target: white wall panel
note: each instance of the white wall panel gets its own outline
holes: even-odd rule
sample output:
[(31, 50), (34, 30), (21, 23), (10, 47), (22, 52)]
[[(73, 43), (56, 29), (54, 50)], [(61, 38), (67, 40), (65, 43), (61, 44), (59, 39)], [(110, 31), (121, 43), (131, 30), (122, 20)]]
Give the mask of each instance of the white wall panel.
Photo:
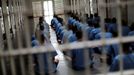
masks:
[(55, 11), (54, 9), (55, 14), (63, 14), (64, 12), (64, 5), (62, 4), (64, 4), (63, 0), (54, 0), (54, 7)]

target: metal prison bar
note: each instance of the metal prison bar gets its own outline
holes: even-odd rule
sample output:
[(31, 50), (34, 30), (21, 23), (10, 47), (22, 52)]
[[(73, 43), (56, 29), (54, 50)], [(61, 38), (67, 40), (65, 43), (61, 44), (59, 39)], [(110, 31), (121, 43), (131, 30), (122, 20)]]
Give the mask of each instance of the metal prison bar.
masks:
[[(0, 70), (1, 75), (19, 75), (17, 74), (24, 75), (35, 75), (33, 63), (33, 57), (32, 59), (33, 54), (35, 54), (46, 53), (55, 51), (53, 47), (47, 47), (41, 46), (37, 48), (31, 48), (31, 42), (30, 38), (32, 34), (31, 33), (30, 25), (29, 21), (33, 17), (28, 15), (34, 14), (28, 11), (30, 7), (28, 8), (27, 4), (33, 1), (29, 0), (1, 0), (1, 9), (0, 11), (2, 11), (1, 17), (3, 18), (4, 25), (4, 29), (6, 36), (6, 40), (2, 40), (2, 28), (0, 28), (0, 42), (1, 40), (0, 49), (1, 47), (0, 53), (1, 71)], [(115, 7), (117, 11), (119, 37), (110, 39), (106, 40), (103, 33), (102, 35), (103, 39), (102, 40), (92, 41), (87, 41), (86, 35), (84, 36), (83, 41), (83, 42), (63, 44), (64, 45), (59, 45), (59, 49), (62, 51), (68, 51), (73, 49), (88, 48), (101, 46), (114, 44), (121, 43), (130, 42), (134, 41), (133, 37), (124, 37), (122, 36), (121, 23), (121, 6), (128, 5), (133, 5), (133, 1), (131, 1), (125, 2), (127, 1), (121, 2), (120, 0), (116, 0), (116, 2), (114, 3), (109, 3), (108, 5), (101, 0), (96, 0), (97, 4), (97, 6), (92, 5), (92, 7), (96, 8), (96, 9), (101, 17), (102, 20), (106, 17), (102, 16), (106, 13), (102, 13), (98, 11), (101, 10), (102, 10), (107, 7)], [(86, 13), (91, 14), (89, 13), (93, 13), (89, 4), (89, 3), (94, 0), (71, 0), (71, 9), (68, 5), (64, 6), (66, 8), (70, 8), (69, 10), (74, 11), (72, 12), (77, 13), (83, 15)], [(119, 74), (124, 75), (122, 74), (128, 75), (132, 75), (134, 74), (133, 70), (131, 71), (123, 71), (123, 65), (122, 58), (120, 58), (120, 72), (114, 74)], [(103, 53), (104, 57), (104, 62), (103, 64), (104, 66), (101, 73), (108, 75), (111, 75), (106, 69), (107, 66), (106, 63), (105, 53)], [(104, 27), (104, 23), (105, 22), (101, 21), (101, 29), (104, 33), (105, 30)], [(89, 70), (82, 74), (89, 75), (90, 73), (90, 71)], [(51, 61), (48, 59), (49, 65), (50, 68), (52, 65)], [(120, 55), (122, 55), (122, 48), (120, 44)], [(11, 34), (10, 29), (14, 31)], [(86, 58), (87, 60), (86, 56), (89, 54), (85, 54), (85, 60)], [(44, 11), (42, 11), (42, 15), (44, 15)], [(5, 44), (6, 47), (3, 47), (3, 44)], [(41, 9), (43, 10), (43, 3)], [(68, 75), (73, 72), (71, 72), (66, 75)], [(40, 70), (42, 67), (43, 66), (40, 66)], [(49, 56), (48, 58), (50, 58), (50, 54)], [(13, 34), (13, 36), (10, 35)], [(44, 73), (41, 74), (44, 75)], [(6, 45), (7, 43), (7, 47)]]

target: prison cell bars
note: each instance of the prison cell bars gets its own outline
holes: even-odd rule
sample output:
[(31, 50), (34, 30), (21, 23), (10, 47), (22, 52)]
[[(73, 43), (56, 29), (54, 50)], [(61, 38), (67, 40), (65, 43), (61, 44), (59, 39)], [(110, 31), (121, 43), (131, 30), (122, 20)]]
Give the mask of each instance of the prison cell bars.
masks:
[[(20, 48), (21, 43), (20, 42), (21, 39), (17, 37), (21, 36), (17, 33), (19, 33), (19, 25), (18, 24), (19, 20), (18, 22), (19, 16), (18, 18), (19, 14), (18, 16), (18, 10), (16, 5), (14, 4), (16, 4), (15, 1), (10, 1), (12, 0), (8, 1), (9, 8), (9, 12), (11, 12), (11, 14), (9, 14), (11, 23), (10, 23), (12, 27), (14, 23), (15, 25), (17, 30), (15, 30), (15, 35), (16, 35), (18, 36), (13, 38), (18, 39), (18, 44)], [(15, 43), (13, 40), (12, 43), (14, 42)], [(13, 17), (14, 15), (14, 19)], [(16, 9), (16, 10), (15, 11), (15, 9)], [(15, 15), (15, 13), (16, 13), (16, 14)], [(13, 26), (13, 28), (14, 28), (14, 27)]]
[[(115, 39), (118, 40), (118, 43), (124, 41), (122, 40), (123, 38), (121, 37), (121, 35), (119, 36), (119, 39)], [(130, 37), (132, 39), (128, 40), (129, 38), (125, 38), (125, 40), (127, 40), (127, 41), (124, 42), (129, 42), (129, 41), (133, 41), (133, 38), (132, 37)], [(17, 53), (17, 51), (11, 51), (11, 52), (9, 52), (9, 54), (7, 54), (7, 55), (10, 55), (10, 53), (11, 53), (11, 55), (14, 55), (14, 52), (16, 52)], [(82, 45), (84, 42), (80, 43), (77, 44), (77, 45), (82, 45), (82, 48), (84, 48), (85, 46)], [(120, 11), (118, 11), (118, 14), (119, 15), (118, 18), (120, 18)], [(119, 31), (120, 31), (120, 34), (121, 34), (121, 30), (120, 29), (121, 29), (121, 26), (118, 27), (120, 28)], [(32, 51), (30, 52), (30, 49), (29, 52), (26, 51), (26, 53), (32, 53)], [(23, 55), (23, 52), (22, 53), (18, 53), (18, 54), (22, 54)], [(119, 23), (119, 25), (122, 25), (120, 24), (120, 21), (118, 22)], [(78, 48), (78, 47), (74, 47), (74, 48)], [(86, 42), (84, 45), (87, 44)], [(100, 42), (103, 42), (103, 41), (100, 41)], [(71, 48), (71, 45), (69, 46)], [(121, 71), (121, 73), (124, 71)], [(120, 2), (118, 4), (120, 4)], [(97, 41), (95, 41), (97, 43)], [(65, 48), (63, 48), (64, 50)], [(19, 52), (21, 52), (21, 50)], [(120, 52), (121, 54), (122, 52)], [(120, 51), (122, 51), (120, 50)], [(35, 52), (36, 53), (36, 51)], [(119, 8), (120, 9), (120, 8)], [(120, 40), (121, 39), (121, 40)], [(112, 41), (112, 40), (111, 41)], [(114, 42), (115, 43), (115, 42)], [(91, 44), (91, 43), (90, 44)], [(103, 44), (102, 44), (103, 45)], [(44, 47), (43, 48), (44, 48)], [(62, 48), (61, 48), (62, 49)], [(4, 53), (3, 53), (4, 54)], [(6, 55), (6, 54), (5, 54)]]
[(77, 10), (78, 11), (76, 11), (79, 16), (80, 14), (80, 0), (77, 0), (76, 3), (77, 7), (76, 5)]
[[(55, 70), (52, 68), (52, 65), (53, 65), (52, 61), (51, 61), (51, 53), (49, 54), (49, 51), (48, 51), (48, 56), (47, 57), (48, 58), (47, 60), (49, 64), (48, 65), (49, 68), (48, 68), (50, 73), (51, 73), (50, 75), (53, 75), (53, 73), (50, 72), (51, 70)], [(48, 43), (48, 47), (50, 47), (50, 49), (52, 49), (56, 51), (52, 45), (52, 44), (50, 44), (50, 42), (47, 42)], [(49, 9), (50, 8), (50, 6), (48, 1), (48, 7), (49, 7), (48, 9), (48, 11), (50, 13), (51, 10)], [(52, 14), (49, 14), (48, 16), (51, 16)], [(52, 4), (54, 4), (53, 2)], [(46, 65), (44, 64), (45, 65), (44, 68)], [(46, 0), (49, 1), (49, 0)], [(49, 39), (49, 36), (48, 36)], [(64, 3), (64, 1), (63, 2)], [(64, 6), (63, 7), (64, 8)], [(54, 7), (53, 7), (54, 8)], [(44, 9), (43, 9), (44, 10)], [(47, 16), (47, 15), (46, 15)], [(50, 29), (49, 29), (50, 30)], [(50, 32), (50, 31), (49, 32)], [(51, 36), (50, 36), (51, 37)]]
[[(10, 21), (7, 22), (7, 23), (10, 22), (11, 26), (14, 26), (12, 25), (13, 23), (12, 21), (13, 21), (13, 14), (17, 13), (18, 11), (17, 8), (14, 6), (14, 7), (10, 7), (14, 5), (14, 3), (11, 3), (11, 1), (9, 1), (7, 2), (8, 4), (5, 3), (7, 1), (3, 2), (4, 3), (2, 7), (4, 8), (4, 10), (7, 10), (7, 12), (9, 12), (9, 14), (8, 13), (6, 14), (6, 12), (3, 12), (4, 14), (6, 14), (7, 17), (10, 16)], [(14, 64), (13, 65), (9, 65), (12, 66), (12, 69), (13, 71), (12, 71), (12, 74), (17, 74), (15, 73), (15, 67)], [(6, 34), (10, 36), (9, 28), (8, 28), (10, 26), (6, 27), (6, 32), (8, 32)], [(14, 8), (15, 9), (16, 8), (16, 10), (14, 10), (14, 12), (13, 11), (12, 8)], [(7, 5), (8, 5), (8, 9), (7, 9)], [(11, 38), (10, 37), (8, 39), (10, 39), (11, 40)], [(10, 42), (9, 44), (12, 43), (11, 41)], [(3, 72), (3, 74), (6, 74)], [(17, 20), (15, 21), (16, 22), (16, 21), (18, 22)], [(14, 0), (13, 2), (15, 2)], [(17, 18), (16, 16), (15, 18)], [(18, 23), (16, 23), (17, 25)], [(13, 5), (10, 4), (13, 4)], [(8, 49), (11, 50), (11, 49)], [(4, 18), (4, 19), (6, 19)], [(5, 4), (5, 5), (4, 4)], [(4, 8), (5, 7), (5, 8)], [(7, 20), (6, 20), (7, 21)], [(7, 25), (6, 25), (7, 26)], [(11, 58), (12, 59), (12, 58)], [(14, 61), (13, 61), (14, 62)]]
[[(117, 13), (118, 23), (117, 21), (118, 25), (118, 28), (119, 38), (122, 39), (122, 32), (121, 19), (121, 6), (119, 5), (117, 7)], [(123, 75), (123, 60), (122, 56), (123, 54), (123, 50), (121, 49), (123, 49), (121, 44), (120, 42), (119, 48), (119, 52), (120, 56), (121, 56), (119, 60), (120, 64), (119, 63), (120, 67), (120, 71), (121, 75)], [(122, 2), (119, 0), (115, 2), (118, 4), (119, 4)], [(120, 39), (120, 41), (121, 41), (121, 40)]]
[[(5, 67), (5, 61), (4, 61), (4, 58), (1, 57), (1, 60), (0, 61), (1, 61), (1, 69), (3, 70), (1, 71), (3, 75), (6, 75), (6, 67)], [(0, 53), (3, 51), (4, 47), (1, 45), (4, 44), (2, 35), (3, 33), (2, 33), (2, 26), (0, 26), (0, 35), (1, 35), (0, 37), (0, 41), (1, 41), (0, 48), (1, 48)], [(1, 11), (1, 16), (3, 18), (2, 7), (0, 11)], [(0, 25), (3, 23), (0, 23)], [(3, 20), (3, 19), (2, 20)], [(1, 21), (2, 22), (2, 21)]]
[[(91, 61), (89, 59), (89, 55), (88, 48), (83, 48), (84, 52), (84, 59), (86, 71), (85, 69), (85, 75), (91, 74), (91, 70), (89, 66), (88, 67), (89, 63), (87, 62)], [(79, 6), (83, 8), (81, 9), (82, 11), (83, 17), (85, 21), (82, 22), (85, 24), (86, 24), (86, 17), (88, 17), (84, 14), (88, 14), (89, 16), (89, 7), (88, 9), (89, 4), (88, 0), (83, 0), (83, 2), (81, 6)], [(81, 35), (85, 37), (82, 37), (82, 41), (84, 41), (88, 40), (88, 36), (86, 30), (85, 30), (82, 28), (83, 35)], [(84, 43), (84, 45), (85, 45), (85, 44)]]
[[(17, 41), (18, 47), (19, 49), (24, 48), (22, 46), (24, 42), (22, 41), (22, 37), (20, 36), (24, 36), (21, 34), (24, 32), (20, 31), (21, 27), (20, 28), (21, 24), (20, 26), (21, 23), (18, 24), (17, 22), (20, 22), (22, 19), (21, 18), (23, 14), (22, 7), (21, 1), (22, 2), (21, 0), (18, 0), (18, 2), (16, 2), (20, 4), (16, 4), (14, 3), (17, 1), (13, 0), (14, 12), (15, 10), (15, 8), (19, 7), (16, 13), (15, 15), (14, 13), (15, 19), (14, 20), (16, 27), (16, 32), (17, 38), (16, 36), (18, 43)], [(24, 62), (25, 64), (24, 58), (21, 54), (19, 57), (19, 58), (21, 70), (21, 74), (24, 75), (26, 75), (25, 65)], [(11, 2), (10, 1), (10, 3), (11, 3)], [(19, 16), (19, 17), (18, 18), (18, 16)]]
[[(103, 56), (102, 61), (103, 61), (102, 65), (103, 65), (101, 73), (104, 73), (102, 74), (107, 75), (107, 68), (106, 61), (107, 63), (106, 59), (107, 57), (105, 51), (105, 47), (106, 43), (105, 38), (106, 40), (105, 35), (105, 31), (106, 33), (105, 29), (104, 20), (103, 22), (104, 16), (101, 16), (102, 21), (100, 23), (101, 28), (100, 26), (102, 34), (101, 36), (102, 38), (101, 37), (102, 41), (102, 45), (103, 43), (102, 48), (102, 58)], [(97, 6), (96, 4), (97, 9), (96, 7), (97, 11), (96, 13), (99, 13), (99, 15), (103, 15), (103, 14), (100, 10), (100, 14), (98, 9), (102, 10), (106, 8), (104, 6), (104, 8), (98, 5), (98, 3), (105, 2), (103, 0), (99, 0), (99, 1), (96, 0), (96, 2)]]
[[(24, 64), (25, 65), (24, 63), (25, 61), (23, 56), (21, 54), (20, 57), (20, 61), (21, 71), (22, 75), (26, 75), (26, 72)], [(19, 23), (21, 21), (22, 23), (23, 17), (23, 8), (22, 10), (23, 6), (22, 8), (23, 4), (20, 3), (23, 3), (22, 0), (19, 0), (20, 6), (19, 4), (20, 8), (19, 9), (21, 10), (17, 13), (20, 13), (21, 17), (20, 15), (20, 19)], [(21, 40), (23, 40), (21, 36), (22, 36), (23, 36), (23, 30), (22, 25), (23, 27), (24, 23), (22, 24), (21, 22), (21, 30), (20, 33), (21, 31), (21, 35), (19, 38), (22, 39), (18, 41), (20, 41), (20, 43), (22, 42), (25, 43), (22, 41)], [(19, 47), (20, 48), (22, 48), (22, 44), (21, 43)]]
[[(119, 5), (119, 6), (117, 6), (117, 9), (119, 7), (118, 11), (117, 12), (119, 13), (117, 15), (118, 15), (118, 18), (119, 20), (118, 20), (118, 25), (120, 26), (118, 27), (119, 29), (118, 30), (119, 30), (119, 38), (123, 37), (121, 36), (121, 23), (120, 22), (122, 21), (120, 20), (121, 18), (119, 18), (119, 17), (122, 17), (120, 16), (120, 2), (117, 2), (117, 5)], [(122, 54), (122, 48), (120, 44), (120, 52)], [(104, 26), (101, 27), (104, 33)], [(98, 2), (97, 3), (98, 5), (99, 5), (99, 7), (104, 7), (99, 4), (98, 4)], [(104, 23), (101, 23), (101, 25), (104, 25)], [(122, 63), (120, 63), (122, 67), (123, 66)], [(121, 73), (123, 72), (122, 69), (120, 69), (121, 70)], [(101, 3), (101, 4), (104, 4), (104, 3)], [(98, 6), (97, 6), (97, 9), (98, 9)], [(106, 6), (106, 8), (109, 6)], [(104, 73), (106, 73), (105, 71)], [(98, 11), (98, 10), (97, 10)], [(104, 44), (105, 45), (105, 44)], [(120, 68), (121, 68), (121, 67)]]
[[(8, 16), (9, 16), (8, 12), (7, 5), (6, 1), (2, 0), (2, 7), (3, 15), (4, 23), (6, 30), (7, 41), (9, 53), (12, 49), (11, 38), (10, 36), (9, 25)], [(14, 59), (11, 55), (10, 60), (10, 64), (12, 72), (12, 75), (16, 75), (15, 64)], [(4, 74), (5, 74), (5, 73), (4, 72)]]
[[(73, 7), (72, 4), (73, 6), (72, 0), (70, 0), (70, 5), (69, 3), (70, 7), (70, 11), (73, 11)], [(69, 7), (68, 5), (67, 7)]]
[(90, 0), (87, 0), (87, 7), (88, 15), (90, 15)]
[(74, 13), (76, 13), (76, 4), (75, 0), (73, 0), (73, 5), (74, 9), (73, 7)]
[[(51, 59), (50, 56), (51, 54), (48, 53), (47, 60), (48, 58), (47, 62), (50, 64), (46, 65), (45, 66), (43, 59), (44, 61), (43, 56), (43, 55), (39, 53), (39, 55), (37, 55), (38, 60), (37, 60), (39, 63), (39, 69), (41, 73), (41, 75), (44, 75), (45, 73), (44, 69), (46, 66), (50, 67), (48, 69), (50, 70), (48, 71), (53, 70), (52, 67), (52, 61), (49, 60)], [(41, 14), (45, 17), (46, 15), (46, 17), (51, 15), (46, 14), (44, 15), (44, 11), (49, 11), (50, 13), (50, 9), (48, 8), (49, 9), (44, 9), (43, 5), (44, 7), (44, 1), (42, 0), (41, 3), (41, 7), (36, 7), (41, 9), (42, 10), (38, 10), (38, 11), (42, 11), (43, 13)], [(49, 2), (48, 1), (50, 0), (46, 0), (47, 4), (46, 6), (50, 7)], [(55, 49), (53, 48), (52, 48), (53, 50)], [(50, 74), (53, 75), (53, 73)], [(55, 2), (54, 0), (52, 1)], [(40, 37), (39, 35), (37, 36)], [(37, 12), (37, 8), (36, 10)], [(41, 33), (37, 33), (39, 34)], [(55, 6), (55, 5), (54, 4), (54, 6)], [(38, 15), (38, 14), (37, 13), (37, 15)], [(40, 41), (40, 38), (39, 39)], [(50, 44), (50, 46), (51, 46), (51, 45)], [(48, 52), (49, 52), (49, 51), (48, 50)]]
[[(24, 32), (25, 36), (25, 38), (26, 40), (27, 38), (26, 43), (27, 48), (28, 46), (27, 51), (29, 51), (29, 49), (31, 46), (29, 45), (31, 45), (30, 41), (30, 37), (29, 33), (30, 35), (29, 30), (28, 22), (27, 15), (27, 10), (29, 9), (24, 8), (24, 17), (25, 21), (24, 19), (24, 24), (25, 34)], [(33, 62), (32, 55), (33, 54), (29, 54), (28, 57), (28, 70), (30, 71), (28, 71), (30, 75), (35, 75), (34, 72), (33, 64), (32, 60)], [(23, 2), (24, 6), (26, 6), (26, 1)], [(31, 1), (32, 0), (30, 0), (30, 1)]]
[[(1, 69), (3, 70), (1, 71), (3, 75), (6, 75), (6, 67), (5, 67), (5, 61), (4, 61), (4, 58), (0, 57), (1, 59), (0, 61), (1, 61)], [(0, 36), (0, 41), (1, 41), (0, 48), (1, 48), (0, 53), (3, 51), (4, 47), (1, 45), (4, 44), (2, 35), (3, 33), (2, 33), (2, 26), (0, 26), (0, 34), (1, 36)], [(2, 9), (1, 9), (1, 15), (3, 18)], [(2, 23), (0, 23), (0, 25), (1, 25)], [(3, 19), (2, 19), (3, 20)], [(1, 22), (2, 22), (2, 21)]]
[[(35, 6), (33, 7), (34, 8), (33, 14), (34, 14), (34, 17), (38, 17), (39, 18), (38, 16), (41, 15), (42, 17), (44, 17), (44, 11), (43, 11), (43, 1), (41, 0), (40, 2), (38, 2), (38, 4), (35, 4)], [(41, 55), (37, 55), (37, 58), (38, 60), (37, 61), (39, 62), (39, 69), (41, 72), (40, 75), (44, 75), (45, 74), (45, 71), (44, 72), (42, 71), (45, 65), (44, 65), (44, 62), (42, 61), (41, 60), (44, 60), (41, 58)], [(36, 23), (37, 25), (36, 25), (34, 33), (36, 33), (37, 32), (37, 28), (36, 27), (39, 27), (38, 24)], [(35, 13), (35, 9), (36, 9), (36, 11), (41, 11), (41, 14)], [(41, 4), (41, 6), (38, 5)], [(37, 7), (39, 10), (37, 10)], [(36, 36), (39, 37), (39, 35)], [(41, 62), (39, 62), (40, 60)], [(39, 40), (40, 40), (40, 37)], [(36, 64), (33, 64), (36, 65)], [(36, 7), (36, 8), (35, 7)], [(37, 20), (37, 19), (36, 19)], [(36, 34), (35, 34), (36, 35)], [(43, 57), (43, 56), (42, 56)], [(41, 65), (42, 64), (42, 65)]]
[[(23, 56), (20, 55), (20, 60), (21, 72), (23, 75), (27, 74), (26, 73), (24, 62), (25, 62)], [(17, 26), (17, 31), (18, 29), (17, 33), (18, 37), (17, 35), (18, 39), (19, 40), (21, 39), (19, 31), (19, 27), (21, 26)], [(17, 4), (14, 4), (16, 8), (20, 6), (17, 6)], [(22, 11), (23, 9), (22, 13), (23, 12), (22, 14), (24, 14), (24, 12), (23, 8), (24, 9), (23, 7)], [(20, 13), (19, 8), (18, 10), (18, 14)], [(19, 48), (21, 48), (21, 44), (20, 44)], [(22, 1), (22, 5), (25, 5), (23, 3)], [(18, 42), (22, 43), (23, 42), (19, 41)], [(19, 16), (20, 15), (15, 15), (17, 16), (15, 17)], [(14, 2), (16, 2), (15, 0)], [(28, 38), (27, 37), (27, 39), (28, 39)], [(31, 65), (32, 65), (32, 64), (31, 63)]]

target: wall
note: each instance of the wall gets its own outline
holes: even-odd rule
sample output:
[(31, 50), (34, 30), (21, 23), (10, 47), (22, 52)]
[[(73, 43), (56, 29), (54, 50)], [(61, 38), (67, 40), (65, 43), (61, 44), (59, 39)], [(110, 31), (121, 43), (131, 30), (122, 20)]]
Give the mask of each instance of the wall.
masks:
[[(104, 23), (103, 23), (106, 16), (106, 8), (104, 7), (98, 6), (98, 11), (99, 15), (101, 18), (101, 25), (104, 25)], [(98, 0), (98, 4), (101, 4), (105, 2), (105, 0)]]
[(54, 9), (55, 14), (63, 14), (64, 12), (64, 5), (62, 4), (64, 4), (63, 0), (54, 0), (54, 7), (55, 11)]
[(26, 14), (28, 19), (28, 23), (29, 27), (30, 35), (32, 35), (34, 31), (34, 27), (33, 14), (32, 4), (32, 0), (25, 0), (26, 3), (25, 3), (27, 10)]
[[(133, 21), (134, 23), (134, 4), (133, 4), (129, 5), (128, 6), (128, 20), (129, 26)], [(133, 1), (133, 3), (134, 3), (134, 1), (132, 0), (127, 0), (129, 1)]]

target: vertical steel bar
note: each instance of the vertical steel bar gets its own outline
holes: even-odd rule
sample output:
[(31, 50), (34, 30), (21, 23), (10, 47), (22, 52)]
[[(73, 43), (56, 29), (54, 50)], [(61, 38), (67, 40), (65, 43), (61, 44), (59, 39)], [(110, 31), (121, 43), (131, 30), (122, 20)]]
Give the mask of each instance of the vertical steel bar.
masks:
[(90, 0), (87, 0), (87, 12), (89, 16), (90, 14), (90, 6), (89, 8), (90, 4)]
[(84, 2), (85, 14), (87, 14), (87, 0), (83, 0)]
[[(9, 53), (12, 49), (12, 45), (10, 33), (9, 25), (8, 16), (9, 16), (7, 8), (7, 4), (5, 0), (2, 0), (2, 6), (3, 14), (4, 22), (6, 30), (6, 34), (8, 46)], [(10, 57), (10, 63), (12, 74), (12, 75), (16, 75), (15, 64), (14, 59), (11, 55)]]
[(1, 60), (2, 72), (3, 75), (7, 75), (6, 71), (5, 60), (4, 62), (4, 57), (1, 57)]
[(74, 7), (73, 10), (75, 14), (75, 7), (76, 9), (75, 4), (75, 0), (73, 0), (73, 5)]
[[(104, 40), (106, 40), (105, 36), (106, 30), (105, 32), (105, 27), (103, 19), (106, 17), (104, 16), (102, 11), (99, 12), (101, 12), (99, 15), (103, 15), (101, 17), (102, 20), (100, 24), (101, 28), (102, 34), (101, 36), (103, 41), (101, 42), (103, 43), (102, 48), (102, 59), (103, 61), (102, 66), (103, 64), (102, 73), (105, 75), (107, 75), (107, 69), (106, 71), (107, 67), (107, 63), (105, 62), (107, 62), (106, 58), (107, 58), (106, 54), (106, 50), (105, 45), (106, 47), (106, 41)], [(99, 6), (99, 2), (101, 4), (101, 2), (103, 2), (105, 4), (106, 4), (104, 0), (102, 1), (100, 2), (101, 1), (98, 1), (96, 0), (97, 4), (97, 11), (98, 13), (99, 11), (98, 9), (101, 9), (102, 10), (106, 8), (100, 5)]]
[(76, 0), (76, 12), (78, 15), (78, 0)]
[(98, 4), (98, 0), (96, 0), (96, 8), (98, 14), (99, 12), (99, 10), (98, 7), (99, 9)]
[[(4, 47), (3, 46), (4, 43), (2, 39), (3, 39), (2, 36), (2, 27), (1, 26), (3, 25), (1, 25), (3, 21), (3, 19), (1, 18), (3, 18), (2, 9), (0, 11), (1, 11), (1, 15), (2, 17), (1, 17), (0, 30), (0, 43), (1, 41), (0, 45), (0, 49), (1, 47), (0, 53), (3, 52)], [(0, 57), (1, 62), (2, 74), (4, 75), (8, 74), (6, 72), (6, 68), (4, 58), (2, 57)]]
[[(37, 59), (39, 60), (37, 60), (39, 64), (39, 71), (40, 75), (45, 75), (45, 67), (47, 65), (43, 64), (45, 63), (44, 60), (43, 56), (44, 58), (44, 53), (39, 53), (41, 54), (37, 54)], [(41, 0), (41, 7), (42, 11), (41, 9), (43, 18), (47, 16), (49, 15), (44, 15), (44, 12), (45, 10), (43, 6), (44, 6), (44, 2), (45, 1)], [(47, 1), (47, 5), (48, 5), (48, 1), (46, 0)], [(41, 40), (40, 38), (38, 39)], [(39, 32), (38, 34), (40, 34)], [(38, 36), (40, 37), (40, 35)], [(38, 6), (38, 8), (39, 8), (39, 7)], [(47, 8), (47, 10), (48, 10), (48, 9)], [(37, 15), (38, 15), (38, 14), (37, 13)]]
[(55, 15), (55, 0), (52, 0), (53, 4), (53, 12)]
[(44, 0), (41, 0), (41, 4), (42, 10), (42, 16), (44, 17), (45, 16), (44, 13)]
[[(122, 37), (122, 32), (121, 19), (121, 4), (120, 6), (121, 0), (116, 0), (117, 6), (118, 4), (117, 9), (117, 16), (118, 20), (117, 18), (118, 22), (117, 20), (118, 24), (118, 36), (120, 39), (121, 42), (122, 40), (121, 41)], [(120, 60), (119, 58), (120, 62), (120, 66), (119, 64), (120, 68), (120, 71), (121, 75), (123, 75), (123, 57), (122, 59), (123, 54), (122, 47), (121, 43), (119, 43), (119, 50)]]
[[(48, 51), (48, 53), (45, 54), (48, 54), (47, 57), (48, 60), (46, 61), (50, 64), (46, 65), (44, 63), (45, 66), (44, 67), (48, 66), (49, 71), (51, 72), (51, 69), (53, 72), (53, 65), (51, 59), (52, 61), (51, 57), (51, 53), (49, 54), (49, 49), (52, 49), (52, 46), (50, 42), (48, 41), (50, 41), (49, 36), (46, 36), (45, 39), (45, 46), (47, 47)], [(49, 1), (50, 1), (52, 0), (47, 0), (48, 4), (48, 11), (50, 14), (50, 8)], [(52, 15), (49, 14), (48, 16), (50, 17)], [(53, 73), (50, 73), (50, 75), (53, 75)], [(50, 28), (49, 27), (49, 29), (50, 29)], [(44, 34), (45, 36), (45, 33)], [(50, 34), (50, 33), (49, 32), (49, 34)], [(54, 48), (53, 47), (53, 49), (54, 49)]]
[[(30, 37), (29, 28), (28, 24), (27, 15), (26, 15), (28, 11), (27, 10), (29, 9), (26, 9), (26, 1), (24, 0), (22, 1), (23, 7), (23, 9), (24, 13), (23, 11), (24, 21), (24, 25), (25, 33), (24, 31), (26, 42), (27, 47), (30, 48), (31, 47), (30, 44), (31, 46), (30, 41)], [(28, 68), (29, 72), (28, 70), (29, 74), (30, 75), (36, 75), (34, 73), (33, 62), (32, 55), (30, 53), (28, 56)], [(31, 2), (31, 1), (30, 0), (30, 2)]]
[(107, 19), (109, 16), (109, 9), (108, 4), (108, 0), (105, 0), (106, 6), (106, 15)]
[(72, 0), (70, 0), (70, 5), (71, 3), (70, 7), (71, 5), (71, 11), (73, 11), (72, 6)]
[(93, 14), (91, 12), (91, 7), (92, 9), (91, 4), (91, 0), (89, 0), (89, 14)]
[(85, 0), (82, 0), (82, 4), (81, 5), (82, 7), (81, 11), (82, 9), (82, 15), (84, 19), (85, 17), (84, 16), (86, 9), (85, 11), (86, 7), (85, 8), (86, 4), (85, 6)]
[[(23, 44), (22, 40), (21, 35), (22, 37), (21, 26), (20, 24), (22, 23), (20, 23), (22, 19), (21, 20), (22, 14), (23, 11), (21, 10), (22, 6), (21, 8), (22, 3), (21, 5), (21, 0), (16, 0), (19, 1), (15, 4), (14, 2), (13, 5), (15, 9), (16, 7), (17, 11), (15, 15), (15, 20), (14, 18), (16, 26), (17, 31), (16, 29), (17, 33), (16, 31), (17, 35), (16, 33), (17, 36), (16, 39), (17, 37), (18, 49), (20, 49), (22, 48), (22, 42)], [(24, 75), (26, 75), (24, 63), (24, 59), (22, 55), (20, 55), (19, 58), (21, 70), (21, 74)], [(15, 0), (13, 0), (13, 1), (14, 1)], [(15, 10), (14, 9), (14, 11), (15, 11)]]
[[(91, 62), (89, 58), (90, 54), (89, 56), (89, 48), (84, 48), (82, 49), (84, 54), (83, 53), (84, 57), (83, 59), (84, 59), (85, 72), (84, 73), (85, 75), (89, 75), (91, 73), (90, 69), (91, 70), (89, 66), (90, 66), (89, 63), (90, 62)], [(87, 41), (88, 40), (88, 36), (86, 31), (85, 28), (86, 27), (82, 28), (82, 35), (83, 33), (82, 37), (82, 41)]]
[(79, 0), (77, 0), (77, 14), (79, 14)]
[[(8, 0), (8, 6), (9, 6), (10, 25), (11, 24), (11, 27), (13, 31), (13, 25), (14, 25), (13, 15), (14, 14), (12, 9), (12, 3), (11, 3), (11, 0)], [(14, 38), (14, 36), (12, 36)], [(14, 33), (14, 32), (13, 32)], [(14, 34), (13, 34), (14, 35)]]

